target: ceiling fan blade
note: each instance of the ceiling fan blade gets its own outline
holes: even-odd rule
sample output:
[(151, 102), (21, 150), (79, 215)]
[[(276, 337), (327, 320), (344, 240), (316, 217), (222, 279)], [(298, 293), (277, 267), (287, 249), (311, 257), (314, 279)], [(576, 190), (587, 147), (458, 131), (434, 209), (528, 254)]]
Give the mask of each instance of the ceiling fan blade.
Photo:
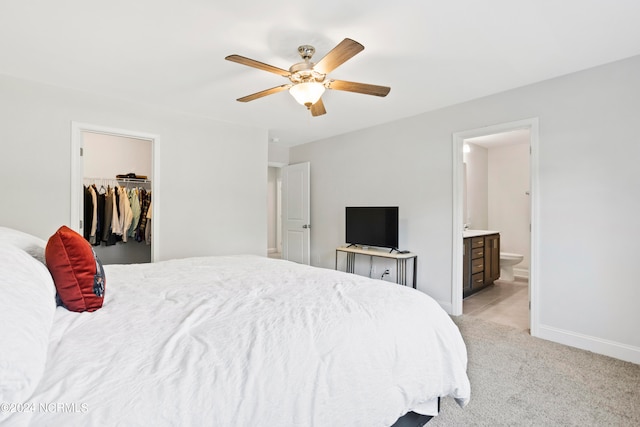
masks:
[(283, 69), (251, 59), (238, 55), (228, 55), (230, 56), (225, 57), (226, 60), (234, 62), (262, 70), (277, 74), (283, 76), (288, 77), (291, 73), (287, 70)]
[(313, 117), (318, 116), (326, 114), (326, 111), (321, 97), (317, 102), (310, 107), (311, 113)]
[(328, 86), (330, 89), (353, 92), (377, 96), (384, 97), (390, 92), (390, 87), (367, 84), (340, 80), (331, 80)]
[(269, 95), (283, 91), (288, 89), (292, 86), (289, 84), (283, 85), (264, 90), (241, 98), (238, 98), (237, 101), (242, 102), (247, 102)]
[(357, 42), (348, 38), (347, 37), (322, 58), (313, 68), (317, 71), (323, 74), (327, 74), (357, 54), (363, 50), (364, 46)]

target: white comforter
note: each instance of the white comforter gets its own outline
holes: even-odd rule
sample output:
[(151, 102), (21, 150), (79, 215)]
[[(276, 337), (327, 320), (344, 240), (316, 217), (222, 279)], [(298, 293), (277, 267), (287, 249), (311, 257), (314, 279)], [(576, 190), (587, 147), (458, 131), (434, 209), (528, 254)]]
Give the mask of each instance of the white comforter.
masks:
[(56, 311), (45, 375), (29, 402), (35, 406), (9, 418), (9, 423), (40, 425), (152, 426), (389, 426), (409, 410), (420, 410), (421, 405), (437, 396), (453, 396), (464, 406), (471, 392), (466, 372), (467, 352), (457, 327), (433, 299), (414, 289), (355, 275), (254, 256), (193, 258), (138, 265), (106, 265), (107, 286), (104, 307), (93, 313), (72, 313), (60, 307)]

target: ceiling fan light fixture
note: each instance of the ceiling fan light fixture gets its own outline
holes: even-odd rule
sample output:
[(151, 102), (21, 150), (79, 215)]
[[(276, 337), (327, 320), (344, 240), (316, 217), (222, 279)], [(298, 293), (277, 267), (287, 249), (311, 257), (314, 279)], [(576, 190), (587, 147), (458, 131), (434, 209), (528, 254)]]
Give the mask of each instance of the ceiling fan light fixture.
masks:
[(289, 90), (291, 95), (295, 98), (297, 102), (309, 108), (318, 101), (321, 97), (325, 90), (325, 86), (321, 83), (317, 82), (304, 82), (293, 85)]

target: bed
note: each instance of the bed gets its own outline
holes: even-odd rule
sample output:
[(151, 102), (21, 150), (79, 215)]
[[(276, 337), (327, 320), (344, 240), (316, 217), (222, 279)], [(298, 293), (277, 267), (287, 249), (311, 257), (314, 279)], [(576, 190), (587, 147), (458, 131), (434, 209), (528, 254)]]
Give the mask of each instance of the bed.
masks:
[(470, 400), (466, 348), (456, 325), (432, 298), (414, 289), (346, 273), (256, 256), (226, 256), (177, 259), (148, 264), (104, 266), (106, 285), (103, 307), (93, 312), (72, 312), (55, 303), (56, 286), (43, 261), (42, 250), (46, 242), (18, 231), (0, 227), (0, 323), (12, 326), (0, 332), (0, 419), (9, 425), (248, 426), (390, 426), (407, 414), (437, 415), (439, 398), (449, 396), (463, 406)]

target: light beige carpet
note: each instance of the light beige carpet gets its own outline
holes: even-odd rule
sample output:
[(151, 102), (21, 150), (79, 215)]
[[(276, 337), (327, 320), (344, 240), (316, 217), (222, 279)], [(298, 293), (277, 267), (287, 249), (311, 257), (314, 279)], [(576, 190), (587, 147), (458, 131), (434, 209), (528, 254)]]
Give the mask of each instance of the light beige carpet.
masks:
[(428, 427), (445, 426), (640, 426), (640, 365), (626, 362), (532, 337), (526, 331), (464, 315), (453, 318), (459, 327), (467, 346), (469, 359), (468, 368), (472, 394), (470, 403), (463, 410), (450, 398), (442, 399), (441, 414), (428, 423)]

